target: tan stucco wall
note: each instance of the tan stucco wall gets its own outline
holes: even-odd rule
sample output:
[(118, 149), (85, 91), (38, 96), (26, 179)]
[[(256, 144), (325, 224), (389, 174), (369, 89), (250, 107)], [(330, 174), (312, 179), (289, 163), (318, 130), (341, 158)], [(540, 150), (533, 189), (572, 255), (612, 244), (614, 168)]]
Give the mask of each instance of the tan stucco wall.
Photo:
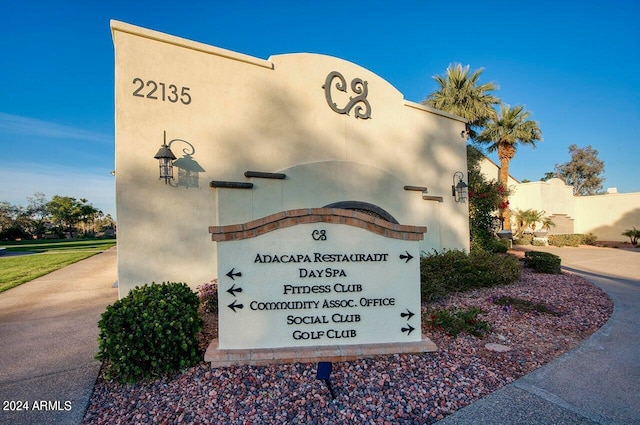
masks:
[[(194, 287), (216, 277), (215, 246), (208, 233), (208, 226), (242, 223), (287, 209), (317, 207), (340, 201), (364, 201), (385, 209), (401, 223), (429, 227), (420, 249), (468, 248), (468, 205), (455, 203), (451, 194), (452, 175), (459, 170), (466, 174), (466, 141), (459, 136), (464, 127), (464, 120), (404, 100), (402, 94), (382, 78), (357, 65), (334, 57), (312, 54), (281, 55), (262, 60), (112, 20), (116, 70), (116, 191), (119, 232), (119, 277), (121, 297), (133, 286), (154, 281), (183, 281)], [(167, 141), (177, 138), (189, 141), (196, 148), (193, 157), (206, 171), (200, 173), (199, 188), (171, 187), (158, 180), (158, 163), (153, 157), (163, 141), (163, 131), (167, 131)], [(327, 104), (322, 86), (331, 71), (339, 71), (348, 82), (357, 77), (368, 82), (368, 100), (371, 106), (371, 119), (364, 120), (334, 112)], [(187, 105), (133, 96), (134, 77), (188, 88), (192, 101)], [(212, 180), (254, 183), (250, 190), (207, 187)], [(288, 176), (283, 180), (244, 178), (244, 171), (281, 172)], [(442, 196), (443, 202), (423, 200), (421, 192), (403, 190), (403, 185), (426, 186), (431, 196)], [(184, 145), (175, 142), (171, 149), (180, 158)], [(342, 106), (347, 99), (336, 94), (334, 100)]]
[(571, 218), (576, 218), (574, 197), (571, 186), (567, 186), (562, 180), (553, 178), (545, 182), (531, 182), (514, 185), (510, 197), (510, 204), (512, 211), (519, 210), (533, 209), (539, 211), (545, 211), (545, 216), (558, 215), (565, 215)]
[[(500, 168), (497, 164), (487, 157), (483, 157), (479, 164), (480, 171), (488, 180), (492, 180), (499, 181), (500, 179), (499, 174)], [(510, 175), (509, 174), (508, 183), (508, 187), (511, 188), (515, 185), (521, 183)]]
[[(557, 226), (550, 229), (549, 234), (565, 233), (594, 234), (600, 241), (629, 241), (628, 237), (622, 236), (621, 233), (634, 227), (640, 228), (640, 193), (610, 193), (602, 195), (584, 196), (573, 196), (573, 190), (571, 186), (565, 184), (561, 179), (554, 178), (545, 182), (541, 181), (524, 183), (519, 183), (514, 179), (509, 186), (512, 191), (509, 199), (512, 212), (518, 209), (522, 210), (531, 209), (545, 212), (545, 217), (552, 217)], [(499, 172), (499, 167), (493, 162), (486, 158), (481, 163), (481, 172), (489, 179), (495, 179)]]
[(576, 212), (576, 233), (592, 233), (597, 236), (599, 240), (608, 241), (630, 241), (628, 237), (620, 235), (625, 231), (635, 227), (640, 229), (640, 193), (616, 193), (600, 195), (575, 197)]

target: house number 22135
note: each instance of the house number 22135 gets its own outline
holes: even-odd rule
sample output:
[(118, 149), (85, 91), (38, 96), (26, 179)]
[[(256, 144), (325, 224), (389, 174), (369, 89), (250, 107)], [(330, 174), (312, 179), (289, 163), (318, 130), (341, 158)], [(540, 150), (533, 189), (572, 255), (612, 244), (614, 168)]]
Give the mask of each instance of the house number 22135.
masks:
[(134, 86), (133, 97), (141, 97), (154, 100), (167, 101), (173, 103), (179, 102), (185, 105), (190, 104), (192, 100), (189, 87), (179, 87), (173, 84), (167, 84), (163, 82), (157, 82), (153, 80), (144, 80), (141, 78), (135, 77), (132, 82)]

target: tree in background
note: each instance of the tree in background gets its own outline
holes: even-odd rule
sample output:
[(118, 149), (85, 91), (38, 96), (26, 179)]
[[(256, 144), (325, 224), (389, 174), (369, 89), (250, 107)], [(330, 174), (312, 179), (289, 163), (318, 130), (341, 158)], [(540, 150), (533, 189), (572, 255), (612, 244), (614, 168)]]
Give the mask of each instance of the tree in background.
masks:
[[(509, 167), (509, 163), (514, 157), (519, 144), (535, 147), (535, 143), (543, 138), (537, 122), (529, 120), (530, 113), (524, 110), (524, 106), (518, 105), (511, 108), (506, 105), (501, 105), (501, 110), (497, 119), (489, 121), (477, 138), (478, 142), (488, 144), (488, 152), (497, 152), (500, 163), (500, 183), (506, 188), (508, 187)], [(505, 193), (502, 212), (503, 226), (505, 230), (511, 230), (510, 213), (508, 202), (508, 194)]]
[(46, 231), (46, 227), (50, 214), (47, 208), (47, 204), (48, 202), (44, 193), (38, 192), (32, 197), (27, 197), (28, 205), (26, 209), (26, 213), (30, 222), (29, 233), (37, 237), (41, 237)]
[(100, 232), (115, 231), (116, 225), (115, 221), (110, 214), (105, 214), (107, 215), (97, 217), (94, 221), (95, 226), (96, 230)]
[(5, 201), (0, 201), (0, 239), (14, 239), (23, 238), (28, 235), (27, 229), (28, 223), (26, 219), (25, 209), (22, 207), (13, 205)]
[(64, 232), (73, 232), (79, 224), (83, 224), (83, 232), (87, 230), (86, 225), (102, 214), (100, 210), (95, 209), (85, 198), (78, 200), (76, 198), (56, 195), (47, 204), (47, 209), (50, 215), (52, 223)]
[(462, 67), (461, 63), (447, 67), (446, 76), (433, 76), (434, 80), (438, 83), (439, 87), (436, 91), (428, 95), (422, 103), (426, 105), (467, 119), (469, 123), (468, 129), (470, 138), (475, 139), (477, 134), (476, 129), (482, 128), (488, 121), (498, 117), (494, 108), (501, 100), (489, 93), (496, 90), (497, 86), (493, 82), (480, 84), (479, 79), (484, 69), (478, 69), (469, 76), (469, 65)]
[(0, 231), (3, 231), (7, 229), (12, 226), (15, 221), (16, 213), (16, 206), (13, 205), (6, 201), (0, 201)]
[[(569, 162), (562, 164), (556, 164), (553, 174), (553, 177), (561, 178), (567, 184), (573, 186), (573, 194), (579, 196), (599, 194), (602, 191), (604, 179), (601, 175), (604, 171), (604, 162), (598, 158), (598, 151), (594, 149), (589, 145), (584, 148), (580, 148), (575, 144), (569, 145), (569, 152), (572, 158)], [(545, 177), (549, 174), (548, 172)]]
[(47, 205), (47, 210), (49, 211), (51, 218), (51, 223), (58, 228), (60, 232), (72, 231), (75, 226), (78, 222), (78, 207), (76, 198), (54, 195)]
[(81, 203), (79, 210), (79, 221), (82, 227), (82, 232), (85, 234), (95, 234), (95, 226), (96, 220), (100, 219), (104, 216), (103, 212), (93, 207), (93, 205), (86, 203), (89, 202), (85, 199), (81, 199)]

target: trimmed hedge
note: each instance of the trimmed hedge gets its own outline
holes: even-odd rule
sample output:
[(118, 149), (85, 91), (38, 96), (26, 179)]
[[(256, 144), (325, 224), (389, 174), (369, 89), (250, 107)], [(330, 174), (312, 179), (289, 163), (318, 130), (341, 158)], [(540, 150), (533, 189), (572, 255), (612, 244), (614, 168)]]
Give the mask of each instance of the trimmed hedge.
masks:
[(532, 245), (535, 246), (546, 246), (548, 241), (546, 241), (542, 238), (534, 238), (532, 241)]
[(106, 361), (108, 379), (115, 379), (121, 382), (133, 382), (162, 375), (195, 365), (200, 359), (197, 336), (202, 327), (202, 321), (198, 312), (199, 298), (185, 283), (169, 283), (157, 284), (153, 283), (132, 289), (127, 296), (107, 307), (99, 322), (99, 350), (95, 359)]
[(519, 237), (518, 238), (513, 240), (513, 243), (517, 245), (531, 245), (533, 240), (533, 236), (530, 234), (524, 234)]
[(597, 237), (592, 234), (558, 234), (556, 235), (549, 235), (548, 237), (549, 245), (561, 247), (565, 246), (569, 246), (576, 247), (580, 245), (593, 245), (597, 242)]
[(533, 270), (540, 273), (557, 274), (561, 273), (561, 258), (551, 253), (532, 251), (526, 251), (524, 258), (524, 262), (526, 266), (535, 269)]
[(512, 255), (496, 254), (481, 250), (474, 250), (469, 254), (459, 250), (444, 250), (444, 251), (422, 256), (420, 262), (422, 302), (427, 302), (439, 299), (452, 293), (466, 291), (470, 289), (488, 287), (513, 283), (520, 277), (521, 271), (518, 259)]
[(503, 253), (501, 254), (507, 253), (508, 249), (509, 240), (498, 240), (492, 239), (487, 242), (485, 249), (490, 252), (495, 253)]

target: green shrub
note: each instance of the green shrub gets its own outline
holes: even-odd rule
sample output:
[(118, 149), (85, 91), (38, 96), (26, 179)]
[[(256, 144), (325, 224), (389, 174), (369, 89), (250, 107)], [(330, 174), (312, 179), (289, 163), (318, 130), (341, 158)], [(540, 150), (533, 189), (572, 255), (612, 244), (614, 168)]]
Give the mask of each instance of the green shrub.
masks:
[(421, 257), (421, 285), (422, 301), (427, 302), (439, 299), (451, 293), (460, 292), (475, 288), (480, 288), (513, 283), (520, 277), (521, 270), (518, 260), (513, 255), (495, 254), (481, 250), (474, 250), (469, 254), (459, 250), (446, 250)]
[(595, 245), (597, 241), (597, 236), (592, 234), (593, 233), (588, 233), (590, 234), (583, 235), (583, 241), (582, 243), (586, 245)]
[(445, 309), (437, 309), (430, 312), (426, 321), (428, 326), (441, 329), (455, 337), (461, 332), (465, 332), (478, 337), (482, 337), (491, 330), (490, 323), (478, 318), (478, 315), (484, 313), (481, 309), (474, 307), (465, 310), (454, 307)]
[(594, 245), (597, 239), (596, 235), (590, 234), (586, 235), (582, 234), (560, 234), (556, 235), (549, 235), (548, 238), (550, 245), (559, 247), (568, 246), (576, 247), (582, 244)]
[(535, 246), (546, 246), (548, 243), (544, 239), (540, 238), (534, 238), (532, 241), (532, 245)]
[(515, 256), (504, 254), (496, 254), (488, 252), (470, 253), (469, 258), (471, 262), (472, 275), (467, 276), (468, 280), (466, 285), (466, 289), (490, 287), (498, 285), (504, 285), (513, 283), (520, 278), (521, 271), (519, 261)]
[(99, 322), (99, 351), (95, 358), (106, 361), (108, 379), (115, 379), (121, 382), (132, 382), (162, 375), (195, 365), (199, 360), (197, 333), (202, 329), (202, 321), (198, 312), (199, 297), (184, 283), (169, 283), (157, 284), (153, 283), (132, 289), (127, 296), (107, 307)]
[(551, 253), (532, 251), (526, 251), (524, 258), (524, 262), (526, 266), (534, 269), (534, 271), (541, 273), (560, 274), (561, 258)]
[(421, 257), (421, 283), (422, 301), (425, 302), (439, 299), (450, 293), (464, 291), (464, 280), (466, 275), (472, 274), (470, 256), (463, 251), (457, 250), (446, 250)]
[(533, 240), (533, 236), (530, 234), (524, 234), (513, 240), (513, 243), (517, 245), (531, 245)]
[(509, 241), (507, 240), (498, 240), (492, 239), (487, 242), (485, 246), (486, 250), (493, 253), (505, 253), (508, 251), (508, 247)]

